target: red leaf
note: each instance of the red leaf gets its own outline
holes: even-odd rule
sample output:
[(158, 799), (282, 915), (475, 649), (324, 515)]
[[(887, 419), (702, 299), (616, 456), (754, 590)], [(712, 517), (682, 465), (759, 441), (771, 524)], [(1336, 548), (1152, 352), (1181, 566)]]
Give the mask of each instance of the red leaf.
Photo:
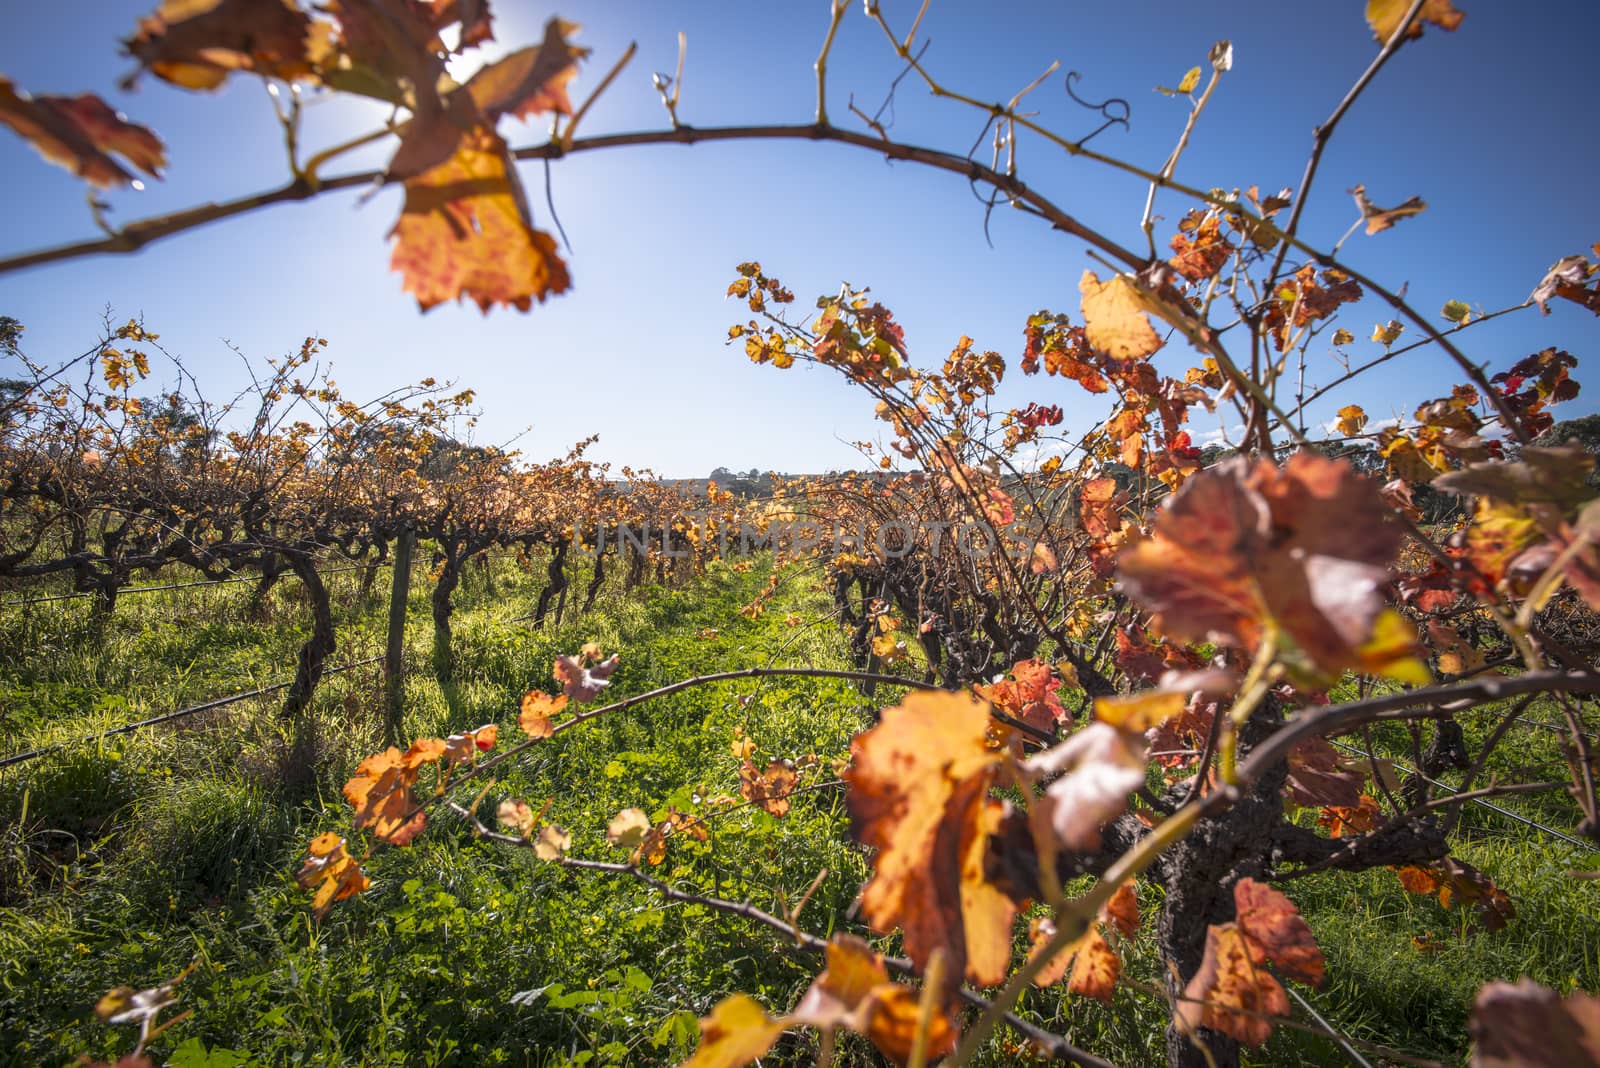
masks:
[(44, 158), (65, 167), (92, 184), (102, 187), (133, 184), (133, 176), (111, 154), (116, 153), (138, 170), (157, 178), (166, 162), (164, 145), (149, 128), (129, 122), (97, 96), (86, 94), (74, 97), (44, 96), (31, 97), (17, 91), (11, 81), (0, 76), (0, 121), (31, 143)]

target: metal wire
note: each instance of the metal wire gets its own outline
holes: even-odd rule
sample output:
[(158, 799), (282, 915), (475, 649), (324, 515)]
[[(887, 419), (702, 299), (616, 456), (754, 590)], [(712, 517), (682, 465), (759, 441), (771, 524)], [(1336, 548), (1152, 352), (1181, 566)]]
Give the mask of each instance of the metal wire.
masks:
[[(121, 588), (118, 592), (118, 597), (144, 593), (260, 581), (262, 576), (250, 575), (235, 578), (150, 586)], [(94, 596), (94, 590), (14, 600), (0, 603), (0, 607), (7, 608)], [(364, 569), (369, 566), (389, 566), (391, 561), (385, 560), (369, 565), (354, 565), (319, 571), (318, 575), (328, 575)]]
[[(275, 692), (292, 685), (293, 679), (257, 689), (224, 697), (124, 725), (80, 739), (60, 742), (0, 759), (0, 770), (35, 759), (70, 746), (97, 743), (109, 737), (133, 731)], [(323, 675), (332, 675), (383, 661), (383, 656), (376, 656), (324, 670)]]

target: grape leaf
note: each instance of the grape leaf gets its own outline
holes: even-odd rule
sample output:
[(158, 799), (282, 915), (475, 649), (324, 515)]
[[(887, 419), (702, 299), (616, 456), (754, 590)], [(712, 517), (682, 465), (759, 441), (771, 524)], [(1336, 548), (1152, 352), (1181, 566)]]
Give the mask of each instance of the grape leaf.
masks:
[[(370, 827), (377, 837), (394, 845), (407, 846), (422, 831), (426, 823), (426, 814), (418, 810), (418, 801), (411, 789), (421, 765), (426, 762), (433, 747), (417, 743), (403, 755), (397, 747), (389, 747), (385, 752), (367, 757), (358, 767), (355, 775), (343, 787), (343, 794), (356, 810), (355, 826)], [(435, 760), (443, 754), (444, 743), (432, 738), (439, 748), (431, 756)]]
[(1176, 271), (1191, 282), (1202, 281), (1215, 275), (1227, 261), (1234, 251), (1220, 231), (1221, 217), (1214, 213), (1203, 213), (1197, 209), (1188, 213), (1179, 225), (1179, 232), (1170, 242), (1174, 255), (1169, 261)]
[(651, 820), (644, 811), (635, 807), (629, 807), (617, 813), (608, 826), (606, 836), (609, 843), (617, 847), (631, 849), (640, 844), (652, 828)]
[(140, 69), (123, 80), (123, 89), (131, 89), (141, 71), (148, 70), (169, 83), (188, 89), (209, 90), (219, 87), (233, 71), (244, 71), (291, 81), (311, 76), (312, 20), (290, 0), (164, 0), (155, 14), (142, 18), (134, 36), (124, 41), (126, 53), (140, 62)]
[(1579, 254), (1562, 258), (1545, 275), (1530, 297), (1540, 308), (1542, 314), (1549, 315), (1548, 301), (1555, 296), (1561, 296), (1586, 306), (1600, 313), (1600, 306), (1591, 303), (1593, 292), (1584, 286), (1593, 270), (1586, 256)]
[(1352, 404), (1340, 409), (1338, 413), (1338, 428), (1341, 434), (1347, 437), (1352, 437), (1360, 433), (1368, 421), (1367, 415), (1360, 406)]
[(462, 137), (455, 153), (445, 162), (405, 181), (405, 207), (390, 236), (396, 239), (390, 266), (402, 274), (406, 291), (412, 292), (424, 312), (443, 301), (471, 297), (485, 313), (497, 303), (527, 311), (535, 297), (542, 302), (550, 295), (567, 291), (571, 280), (550, 234), (532, 228), (525, 196), (504, 141), (491, 130), (481, 127)]
[(1426, 208), (1426, 204), (1419, 196), (1413, 196), (1393, 208), (1386, 209), (1377, 207), (1367, 198), (1364, 185), (1358, 184), (1347, 191), (1354, 197), (1362, 218), (1366, 225), (1366, 234), (1372, 235), (1393, 227), (1397, 220), (1419, 214)]
[(1139, 925), (1138, 899), (1134, 881), (1130, 879), (1118, 887), (1102, 910), (1102, 916), (1123, 938), (1133, 938), (1137, 932)]
[(507, 113), (523, 120), (540, 113), (571, 115), (573, 108), (565, 88), (577, 71), (577, 62), (589, 54), (590, 49), (572, 44), (566, 39), (580, 28), (556, 17), (546, 22), (543, 40), (539, 46), (522, 48), (479, 70), (464, 86), (479, 110), (492, 123)]
[(717, 1004), (710, 1015), (701, 1019), (701, 1041), (696, 1053), (680, 1068), (741, 1068), (765, 1055), (777, 1039), (792, 1024), (787, 1017), (770, 1018), (755, 1000), (744, 994), (733, 994)]
[(758, 768), (748, 759), (744, 759), (739, 767), (740, 795), (755, 804), (770, 815), (781, 818), (788, 814), (790, 807), (789, 796), (798, 784), (798, 775), (792, 763), (775, 759), (770, 761), (764, 771)]
[(1312, 986), (1320, 986), (1324, 976), (1324, 961), (1309, 926), (1291, 901), (1278, 890), (1249, 878), (1243, 878), (1235, 886), (1236, 921), (1241, 931), (1261, 949), (1265, 956), (1287, 976)]
[[(1387, 43), (1398, 29), (1403, 18), (1410, 7), (1410, 0), (1367, 0), (1366, 17), (1378, 43)], [(1454, 31), (1465, 16), (1456, 9), (1451, 0), (1425, 0), (1421, 10), (1406, 33), (1406, 39), (1413, 39), (1421, 36), (1424, 22), (1430, 22), (1447, 31)]]
[[(1377, 487), (1347, 464), (1304, 451), (1294, 454), (1283, 467), (1234, 457), (1192, 478), (1161, 508), (1152, 536), (1122, 553), (1116, 569), (1121, 589), (1160, 617), (1158, 629), (1179, 641), (1210, 640), (1254, 650), (1272, 619), (1292, 645), (1301, 670), (1329, 676), (1364, 663), (1362, 649), (1373, 637), (1383, 606), (1388, 567), (1398, 551), (1401, 533), (1391, 522)], [(1391, 669), (1415, 673), (1402, 648), (1383, 650)]]
[(1066, 741), (1029, 759), (1024, 767), (1035, 775), (1061, 775), (1046, 788), (1042, 805), (1061, 843), (1070, 850), (1089, 851), (1100, 846), (1099, 827), (1124, 810), (1128, 795), (1146, 783), (1146, 748), (1144, 736), (1097, 721), (1072, 734)]
[(503, 800), (497, 808), (497, 818), (500, 823), (525, 838), (530, 837), (538, 818), (537, 814), (525, 800)]
[[(847, 797), (854, 837), (875, 850), (874, 873), (863, 893), (861, 905), (874, 930), (886, 932), (903, 927), (906, 953), (923, 969), (937, 947), (946, 950), (953, 978), (965, 974), (983, 985), (1003, 980), (1005, 968), (990, 970), (994, 960), (1009, 960), (1011, 920), (1016, 906), (1005, 897), (965, 883), (983, 880), (981, 864), (971, 864), (993, 817), (985, 798), (999, 757), (984, 743), (991, 720), (988, 705), (965, 694), (916, 692), (882, 713), (879, 724), (851, 741), (852, 762), (843, 776), (849, 785)], [(1004, 950), (978, 943), (1001, 927), (1005, 927)], [(978, 915), (985, 908), (1000, 908), (1000, 916)]]
[(1284, 788), (1295, 804), (1304, 807), (1352, 808), (1361, 805), (1364, 776), (1342, 765), (1338, 752), (1323, 738), (1311, 737), (1297, 743), (1290, 751), (1287, 758), (1288, 774)]
[(1037, 659), (1017, 661), (1012, 668), (1013, 679), (975, 687), (977, 693), (1002, 711), (1044, 731), (1054, 731), (1059, 724), (1071, 718), (1057, 696), (1061, 683), (1048, 663)]
[(1095, 698), (1094, 712), (1097, 719), (1119, 729), (1141, 734), (1179, 714), (1187, 703), (1189, 696), (1188, 692), (1158, 689), (1141, 691), (1128, 695)]
[[(881, 1052), (902, 1064), (908, 1061), (920, 1017), (918, 995), (910, 989), (889, 981), (882, 957), (859, 938), (846, 934), (835, 935), (826, 948), (827, 966), (808, 989), (787, 1019), (831, 1031), (843, 1025), (867, 1036)], [(930, 1021), (927, 1051), (936, 1057), (954, 1048), (955, 1030), (945, 1012), (935, 1011)]]
[(1113, 1001), (1116, 981), (1120, 973), (1120, 960), (1097, 928), (1091, 928), (1084, 938), (1073, 959), (1068, 985), (1069, 993), (1091, 997), (1106, 1004)]
[(453, 766), (460, 763), (475, 761), (478, 752), (491, 750), (496, 743), (498, 728), (496, 724), (487, 724), (475, 730), (454, 734), (446, 738), (443, 759), (447, 765)]
[(1468, 1026), (1475, 1045), (1471, 1068), (1569, 1068), (1600, 1064), (1600, 997), (1577, 990), (1565, 998), (1526, 977), (1513, 984), (1502, 982), (1488, 983), (1478, 994)]
[(149, 128), (129, 122), (97, 96), (90, 94), (68, 97), (43, 95), (32, 97), (18, 91), (10, 80), (0, 75), (0, 122), (12, 128), (47, 160), (67, 168), (91, 184), (101, 187), (135, 184), (133, 176), (112, 154), (120, 156), (135, 168), (157, 179), (166, 163), (165, 146)]
[(313, 885), (318, 886), (313, 901), (313, 914), (319, 920), (325, 917), (334, 902), (347, 899), (365, 891), (370, 885), (358, 862), (347, 853), (344, 839), (331, 832), (326, 832), (313, 839), (308, 848), (308, 854), (296, 878), (303, 888), (310, 889)]
[(1141, 359), (1157, 351), (1163, 343), (1146, 316), (1139, 294), (1125, 276), (1118, 275), (1103, 283), (1093, 271), (1085, 271), (1080, 281), (1080, 288), (1087, 340), (1093, 348), (1119, 360)]
[(1249, 1046), (1258, 1047), (1271, 1035), (1272, 1021), (1264, 1017), (1289, 1015), (1290, 1009), (1287, 994), (1275, 977), (1265, 968), (1258, 949), (1235, 923), (1208, 926), (1204, 955), (1200, 966), (1189, 982), (1174, 1018), (1190, 1032), (1201, 1026), (1221, 1032)]
[(565, 708), (569, 699), (564, 693), (553, 698), (543, 691), (528, 691), (522, 698), (519, 715), (519, 725), (531, 738), (548, 738), (554, 734), (551, 719)]
[(543, 860), (554, 861), (561, 859), (571, 845), (571, 835), (555, 824), (546, 824), (540, 831), (534, 843), (534, 851), (536, 856)]
[(618, 653), (603, 661), (586, 665), (590, 657), (582, 653), (579, 657), (559, 656), (554, 663), (553, 673), (557, 681), (563, 684), (564, 694), (573, 700), (582, 703), (594, 700), (609, 683), (610, 677), (619, 665), (620, 659)]

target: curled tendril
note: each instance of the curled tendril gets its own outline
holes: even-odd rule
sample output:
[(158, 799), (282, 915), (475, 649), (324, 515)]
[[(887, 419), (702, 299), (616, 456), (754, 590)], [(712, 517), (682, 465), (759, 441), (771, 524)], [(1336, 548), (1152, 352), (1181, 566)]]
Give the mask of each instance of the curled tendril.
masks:
[(1080, 148), (1109, 127), (1120, 124), (1126, 129), (1131, 129), (1129, 121), (1131, 113), (1131, 106), (1125, 98), (1113, 97), (1099, 103), (1088, 101), (1078, 96), (1073, 87), (1074, 81), (1082, 78), (1081, 73), (1074, 70), (1067, 73), (1065, 81), (1065, 89), (1070, 98), (1083, 108), (1098, 112), (1105, 120), (1098, 128), (1075, 143)]

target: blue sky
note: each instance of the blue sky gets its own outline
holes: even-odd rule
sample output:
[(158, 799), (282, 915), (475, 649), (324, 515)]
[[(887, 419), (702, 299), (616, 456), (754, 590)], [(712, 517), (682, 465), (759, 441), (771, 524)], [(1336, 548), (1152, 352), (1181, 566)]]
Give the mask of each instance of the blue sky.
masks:
[[(82, 259), (0, 277), (0, 310), (25, 322), (28, 354), (42, 361), (76, 354), (93, 343), (108, 304), (117, 322), (141, 314), (217, 398), (243, 380), (230, 343), (258, 359), (294, 350), (308, 333), (325, 337), (339, 386), (358, 399), (431, 375), (479, 390), (478, 441), (515, 443), (538, 459), (598, 431), (597, 457), (688, 478), (717, 467), (813, 471), (859, 463), (846, 441), (879, 436), (867, 399), (826, 369), (756, 367), (723, 339), (744, 308), (722, 296), (738, 262), (757, 258), (805, 303), (845, 281), (869, 286), (903, 321), (914, 359), (935, 365), (963, 333), (1013, 364), (1001, 401), (1063, 405), (1069, 431), (1081, 431), (1105, 411), (1072, 383), (1017, 373), (1024, 317), (1043, 307), (1078, 315), (1078, 277), (1091, 262), (1080, 244), (1019, 213), (997, 210), (985, 241), (981, 208), (961, 179), (845, 146), (771, 142), (610, 149), (554, 164), (552, 194), (570, 240), (574, 290), (524, 314), (444, 305), (423, 316), (388, 268), (387, 232), (399, 208), (400, 191), (336, 194), (220, 223), (128, 256)], [(1600, 239), (1600, 209), (1588, 188), (1600, 151), (1585, 101), (1600, 4), (1459, 0), (1467, 18), (1454, 35), (1433, 30), (1402, 49), (1348, 116), (1325, 156), (1301, 234), (1326, 247), (1356, 218), (1348, 187), (1361, 182), (1380, 206), (1421, 194), (1429, 210), (1381, 235), (1351, 237), (1343, 256), (1433, 313), (1449, 298), (1493, 309), (1524, 299), (1551, 263)], [(1317, 4), (1124, 2), (985, 5), (935, 0), (921, 29), (928, 67), (957, 89), (1003, 102), (1055, 60), (1082, 73), (1080, 94), (1129, 100), (1133, 130), (1103, 133), (1095, 147), (1157, 169), (1183, 127), (1187, 105), (1153, 92), (1204, 61), (1212, 40), (1233, 39), (1236, 61), (1205, 113), (1176, 177), (1197, 187), (1297, 186), (1313, 131), (1376, 52), (1357, 0)], [(674, 68), (679, 29), (689, 38), (680, 117), (694, 126), (809, 121), (815, 101), (811, 67), (827, 23), (827, 0), (726, 4), (665, 0), (562, 7), (499, 0), (493, 55), (536, 39), (551, 13), (579, 22), (594, 54), (571, 89), (580, 100), (632, 40), (639, 55), (583, 123), (588, 134), (664, 126), (649, 73)], [(237, 76), (219, 93), (191, 94), (148, 78), (131, 94), (115, 88), (130, 66), (116, 48), (154, 1), (56, 0), (17, 14), (0, 42), (0, 72), (34, 93), (97, 92), (168, 141), (168, 180), (109, 196), (119, 221), (268, 189), (286, 178), (279, 129), (260, 82)], [(93, 236), (81, 182), (0, 132), (7, 213), (0, 253)], [(1024, 140), (1020, 177), (1090, 225), (1137, 249), (1145, 187), (1138, 181)], [(1600, 343), (1600, 320), (1561, 301), (1548, 319), (1526, 312), (1467, 333), (1462, 347), (1493, 371), (1551, 344), (1585, 359)], [(850, 126), (847, 99), (874, 111), (898, 68), (882, 34), (854, 5), (840, 30), (829, 77), (834, 122)], [(1339, 395), (1335, 404), (1361, 402), (1374, 420), (1409, 412), (1458, 380), (1441, 357), (1417, 353)], [(908, 78), (896, 98), (895, 138), (964, 153), (983, 125), (982, 115), (934, 99)], [(377, 124), (377, 110), (334, 101), (309, 109), (307, 145), (329, 144)], [(1055, 130), (1079, 137), (1097, 122), (1067, 99), (1059, 72), (1027, 98)], [(1347, 318), (1358, 360), (1380, 351), (1364, 339), (1385, 315), (1369, 301)], [(541, 166), (523, 167), (539, 226), (550, 229)], [(1167, 194), (1157, 200), (1162, 247), (1185, 206)], [(904, 33), (916, 0), (882, 0), (887, 18)], [(1600, 380), (1562, 412), (1568, 418), (1600, 407)], [(1194, 356), (1176, 344), (1155, 359), (1179, 375)], [(502, 123), (513, 145), (539, 142), (543, 128)], [(334, 174), (382, 163), (382, 148), (332, 166)], [(1309, 371), (1313, 383), (1339, 373), (1325, 350)], [(1219, 425), (1199, 415), (1197, 439)]]

